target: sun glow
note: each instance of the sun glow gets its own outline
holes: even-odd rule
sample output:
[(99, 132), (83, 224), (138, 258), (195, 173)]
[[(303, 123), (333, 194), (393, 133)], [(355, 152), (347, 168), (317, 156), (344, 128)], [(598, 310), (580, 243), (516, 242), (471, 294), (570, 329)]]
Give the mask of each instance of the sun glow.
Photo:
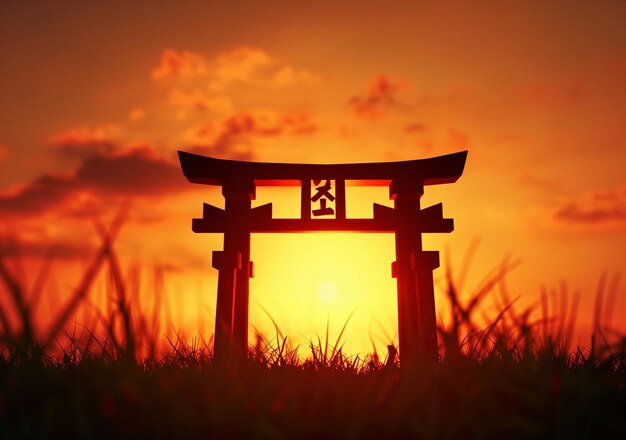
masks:
[(393, 234), (308, 233), (304, 234), (252, 234), (252, 256), (255, 266), (255, 276), (250, 281), (250, 337), (254, 338), (254, 331), (259, 330), (263, 335), (271, 336), (276, 334), (275, 324), (294, 346), (301, 345), (305, 356), (308, 341), (324, 337), (328, 325), (330, 339), (334, 341), (345, 324), (347, 326), (341, 340), (345, 342), (344, 353), (372, 352), (372, 339), (380, 351), (395, 339), (397, 331), (397, 320), (395, 280), (391, 276), (391, 263), (394, 259)]
[(323, 281), (317, 289), (317, 296), (320, 302), (330, 305), (336, 302), (340, 295), (339, 289), (336, 283), (332, 281)]

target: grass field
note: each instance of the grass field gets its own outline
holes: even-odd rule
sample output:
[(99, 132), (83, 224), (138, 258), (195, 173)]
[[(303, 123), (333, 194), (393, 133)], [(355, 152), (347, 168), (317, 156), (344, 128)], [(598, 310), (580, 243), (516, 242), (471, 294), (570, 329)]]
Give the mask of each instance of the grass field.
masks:
[(601, 358), (579, 352), (568, 356), (547, 349), (521, 355), (514, 350), (495, 347), (479, 359), (463, 355), (412, 371), (400, 370), (393, 362), (386, 365), (373, 359), (357, 365), (350, 359), (340, 358), (294, 363), (276, 347), (237, 365), (221, 366), (212, 364), (210, 354), (181, 344), (160, 362), (134, 363), (114, 354), (80, 352), (78, 348), (70, 349), (59, 359), (18, 359), (5, 356), (0, 365), (0, 437), (7, 438), (101, 438), (114, 436), (168, 438), (622, 438), (626, 433), (625, 347)]
[[(494, 288), (511, 267), (504, 263), (464, 302), (450, 275), (447, 285), (447, 296), (452, 320), (439, 328), (440, 360), (415, 369), (399, 368), (395, 346), (388, 347), (388, 354), (374, 353), (364, 356), (344, 356), (338, 337), (335, 344), (327, 335), (309, 347), (306, 357), (281, 336), (270, 340), (259, 335), (250, 348), (248, 360), (226, 364), (212, 363), (210, 340), (176, 338), (168, 339), (165, 354), (157, 354), (153, 318), (144, 314), (127, 297), (126, 286), (112, 245), (117, 226), (108, 231), (101, 227), (102, 245), (72, 296), (52, 322), (49, 333), (42, 338), (30, 313), (31, 298), (42, 295), (43, 283), (35, 282), (35, 292), (27, 295), (0, 258), (0, 275), (5, 293), (0, 311), (0, 438), (301, 438), (305, 439), (348, 438), (626, 438), (626, 338), (605, 334), (599, 322), (588, 347), (571, 347), (577, 301), (573, 300), (558, 320), (545, 297), (540, 318), (531, 322), (532, 309), (517, 311), (504, 290), (499, 291), (502, 307), (486, 326), (477, 325), (479, 303), (488, 295), (496, 295)], [(73, 332), (66, 331), (74, 313), (87, 299), (97, 272), (106, 265), (110, 272), (113, 303), (108, 316), (102, 316), (104, 334), (75, 323)]]

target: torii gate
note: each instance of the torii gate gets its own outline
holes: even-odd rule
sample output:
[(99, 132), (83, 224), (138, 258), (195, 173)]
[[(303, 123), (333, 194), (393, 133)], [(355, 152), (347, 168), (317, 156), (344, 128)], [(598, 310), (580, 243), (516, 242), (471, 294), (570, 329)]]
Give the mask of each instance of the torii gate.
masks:
[[(192, 219), (192, 230), (197, 233), (224, 233), (223, 251), (214, 251), (212, 265), (219, 271), (214, 346), (214, 358), (218, 360), (248, 353), (248, 332), (249, 279), (253, 274), (253, 265), (250, 259), (250, 233), (278, 232), (345, 231), (395, 233), (396, 261), (392, 263), (392, 276), (397, 278), (397, 295), (400, 358), (403, 365), (414, 365), (421, 359), (436, 359), (438, 347), (432, 271), (439, 266), (439, 252), (422, 250), (422, 233), (454, 231), (453, 220), (443, 218), (442, 203), (420, 210), (420, 201), (425, 185), (453, 183), (462, 175), (468, 151), (425, 159), (398, 162), (343, 164), (301, 164), (249, 162), (218, 159), (179, 151), (179, 158), (184, 175), (192, 183), (221, 186), (225, 202), (224, 210), (205, 203), (202, 218)], [(272, 218), (272, 203), (253, 208), (250, 201), (255, 199), (256, 186), (301, 186), (301, 219)], [(345, 185), (388, 186), (394, 209), (373, 203), (373, 218), (346, 218)]]

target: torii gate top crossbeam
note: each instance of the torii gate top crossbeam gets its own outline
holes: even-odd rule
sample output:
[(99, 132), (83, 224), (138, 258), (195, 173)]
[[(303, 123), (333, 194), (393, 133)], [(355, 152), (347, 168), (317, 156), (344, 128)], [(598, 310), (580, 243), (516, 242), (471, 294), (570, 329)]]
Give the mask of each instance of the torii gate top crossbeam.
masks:
[(426, 185), (453, 183), (462, 175), (467, 155), (466, 151), (426, 159), (394, 162), (339, 164), (302, 164), (280, 163), (249, 162), (220, 159), (179, 151), (179, 157), (183, 172), (190, 182), (209, 185), (221, 185), (234, 179), (248, 178), (253, 180), (258, 186), (300, 186), (303, 179), (343, 179), (349, 185), (374, 186), (387, 186), (392, 179), (403, 179), (419, 182)]

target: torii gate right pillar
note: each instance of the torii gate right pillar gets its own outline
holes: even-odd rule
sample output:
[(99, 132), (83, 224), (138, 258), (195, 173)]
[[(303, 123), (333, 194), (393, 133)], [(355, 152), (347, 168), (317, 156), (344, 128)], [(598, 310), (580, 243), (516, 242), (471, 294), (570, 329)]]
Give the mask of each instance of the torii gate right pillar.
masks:
[(439, 254), (422, 251), (422, 230), (414, 223), (420, 212), (420, 199), (423, 194), (423, 181), (407, 178), (409, 179), (394, 179), (390, 186), (390, 197), (394, 202), (395, 217), (399, 219), (395, 235), (396, 254), (395, 273), (397, 280), (398, 323), (400, 353), (403, 365), (416, 365), (425, 359), (437, 359), (437, 348), (434, 293), (432, 277), (432, 271), (439, 263), (432, 260)]

